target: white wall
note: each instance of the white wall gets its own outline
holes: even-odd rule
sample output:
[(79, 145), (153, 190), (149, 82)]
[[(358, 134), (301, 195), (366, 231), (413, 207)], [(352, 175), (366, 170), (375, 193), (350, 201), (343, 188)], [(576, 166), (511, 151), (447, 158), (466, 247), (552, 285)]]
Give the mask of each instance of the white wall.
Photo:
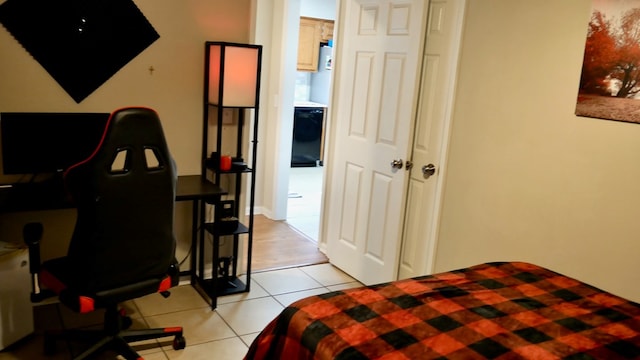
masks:
[(269, 81), (261, 87), (261, 113), (264, 117), (261, 123), (261, 132), (264, 136), (259, 147), (261, 154), (257, 180), (259, 184), (257, 213), (261, 213), (272, 219), (281, 220), (286, 218), (286, 212), (288, 188), (288, 181), (293, 125), (293, 109), (299, 23), (300, 0), (254, 0), (257, 4), (256, 43), (266, 42), (271, 45), (265, 52), (264, 56), (267, 62), (262, 67)]
[(300, 16), (313, 17), (322, 19), (335, 20), (336, 14), (336, 0), (300, 0)]
[(449, 156), (449, 165), (436, 264), (437, 272), (487, 261), (524, 260), (542, 265), (640, 302), (640, 272), (638, 268), (640, 213), (640, 125), (636, 124), (576, 117), (574, 113), (587, 27), (591, 11), (591, 0), (484, 0), (468, 2), (468, 7)]

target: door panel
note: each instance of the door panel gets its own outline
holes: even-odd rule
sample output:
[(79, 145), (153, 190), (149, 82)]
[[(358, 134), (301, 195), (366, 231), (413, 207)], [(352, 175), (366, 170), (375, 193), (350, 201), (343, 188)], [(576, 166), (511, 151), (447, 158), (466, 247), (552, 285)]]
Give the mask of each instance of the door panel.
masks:
[(353, 249), (357, 247), (356, 240), (356, 226), (359, 213), (358, 206), (362, 188), (362, 180), (364, 169), (360, 166), (352, 164), (347, 164), (347, 168), (344, 177), (344, 196), (344, 200), (342, 203), (342, 214), (344, 214), (340, 223), (340, 238), (345, 244)]
[(366, 141), (367, 116), (366, 110), (367, 108), (367, 99), (371, 96), (370, 91), (372, 87), (370, 83), (373, 66), (373, 60), (376, 54), (360, 52), (356, 54), (355, 72), (353, 88), (351, 112), (351, 117), (348, 118), (351, 125), (349, 135), (352, 137), (359, 137)]
[[(381, 100), (380, 113), (381, 119), (397, 119), (402, 115), (399, 111), (398, 105), (402, 104), (401, 98), (403, 95), (403, 85), (404, 65), (406, 56), (399, 54), (385, 54), (385, 60), (383, 78), (383, 84)], [(405, 125), (392, 121), (378, 121), (378, 142), (384, 143), (393, 146), (397, 145), (396, 140), (398, 125)]]
[(327, 252), (331, 262), (364, 283), (369, 284), (396, 279), (397, 275), (408, 173), (403, 169), (393, 169), (390, 164), (393, 159), (405, 159), (410, 151), (410, 132), (414, 114), (423, 40), (428, 2), (423, 0), (343, 0), (341, 4), (334, 64), (334, 79), (338, 96), (334, 96), (332, 103), (332, 114), (335, 144), (329, 165), (331, 178), (325, 216), (327, 216)]
[[(426, 45), (423, 61), (422, 79), (412, 154), (413, 167), (410, 173), (408, 200), (405, 221), (405, 227), (399, 274), (399, 278), (407, 278), (431, 273), (433, 269), (433, 262), (437, 236), (439, 215), (447, 140), (456, 80), (459, 46), (462, 29), (465, 0), (431, 0)], [(433, 163), (437, 169), (434, 175), (427, 177), (423, 175), (422, 167)]]

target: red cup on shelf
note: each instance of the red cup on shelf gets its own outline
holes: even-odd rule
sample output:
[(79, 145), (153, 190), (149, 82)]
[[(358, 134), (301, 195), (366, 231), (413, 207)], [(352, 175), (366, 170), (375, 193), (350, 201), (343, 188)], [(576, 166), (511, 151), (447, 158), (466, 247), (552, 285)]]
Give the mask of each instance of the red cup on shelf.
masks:
[(220, 158), (219, 168), (223, 171), (227, 171), (231, 169), (231, 167), (232, 161), (231, 156), (226, 155), (222, 155)]

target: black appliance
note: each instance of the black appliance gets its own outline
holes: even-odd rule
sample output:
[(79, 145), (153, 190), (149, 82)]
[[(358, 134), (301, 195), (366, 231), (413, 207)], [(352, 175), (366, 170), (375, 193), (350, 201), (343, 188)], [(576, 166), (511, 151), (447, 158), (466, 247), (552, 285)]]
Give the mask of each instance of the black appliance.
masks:
[(320, 161), (323, 123), (324, 115), (324, 108), (312, 107), (295, 107), (294, 112), (293, 138), (292, 147), (291, 167), (316, 167)]

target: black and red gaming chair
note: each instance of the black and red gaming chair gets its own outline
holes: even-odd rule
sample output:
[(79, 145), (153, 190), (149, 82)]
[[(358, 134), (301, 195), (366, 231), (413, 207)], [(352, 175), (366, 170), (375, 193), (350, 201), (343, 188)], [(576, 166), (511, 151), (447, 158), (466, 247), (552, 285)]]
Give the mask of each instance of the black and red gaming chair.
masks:
[[(97, 343), (75, 358), (82, 359), (106, 349), (114, 350), (128, 359), (142, 359), (126, 342), (170, 336), (174, 336), (173, 347), (180, 350), (186, 346), (181, 327), (159, 329), (127, 330), (132, 321), (118, 310), (118, 303), (156, 292), (168, 297), (168, 289), (178, 284), (179, 271), (175, 257), (175, 239), (173, 229), (176, 176), (175, 166), (168, 149), (159, 118), (155, 111), (145, 108), (124, 108), (112, 113), (107, 123), (101, 142), (89, 158), (69, 168), (64, 174), (65, 186), (77, 208), (77, 221), (66, 256), (46, 261), (39, 266), (39, 259), (31, 258), (31, 271), (35, 274), (33, 300), (38, 301), (48, 293), (39, 291), (39, 287), (58, 295), (60, 302), (77, 312), (84, 313), (105, 308), (104, 329), (90, 333), (79, 330), (45, 334), (45, 354), (55, 351), (55, 340), (60, 338), (72, 340), (93, 338)], [(38, 222), (25, 225), (24, 235), (32, 256), (39, 257), (38, 245), (43, 228)]]

